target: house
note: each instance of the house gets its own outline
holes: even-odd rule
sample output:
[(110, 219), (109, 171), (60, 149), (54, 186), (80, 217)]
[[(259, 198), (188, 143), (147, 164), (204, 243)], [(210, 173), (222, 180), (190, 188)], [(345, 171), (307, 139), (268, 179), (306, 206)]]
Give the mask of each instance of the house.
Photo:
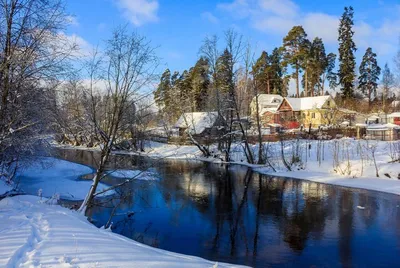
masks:
[(223, 128), (223, 118), (216, 112), (194, 112), (192, 113), (183, 113), (180, 117), (176, 123), (174, 127), (177, 131), (179, 136), (184, 136), (189, 131), (190, 134), (195, 136), (196, 135), (206, 136), (209, 135), (217, 135), (219, 131)]
[(398, 125), (400, 126), (400, 112), (397, 112), (387, 115), (388, 120), (388, 124), (389, 123), (393, 124)]
[(277, 109), (283, 100), (283, 97), (279, 95), (275, 94), (258, 94), (258, 100), (256, 95), (252, 100), (250, 104), (251, 116), (253, 118), (255, 118), (257, 114), (257, 101), (258, 103), (258, 112), (260, 116), (264, 115), (266, 113), (274, 113), (278, 110)]
[(336, 104), (332, 97), (329, 95), (327, 96), (322, 96), (299, 98), (285, 98), (280, 105), (277, 110), (279, 112), (281, 124), (287, 128), (297, 128), (301, 126), (307, 127), (311, 127), (316, 128), (323, 125), (328, 125), (333, 123), (334, 115), (336, 108)]

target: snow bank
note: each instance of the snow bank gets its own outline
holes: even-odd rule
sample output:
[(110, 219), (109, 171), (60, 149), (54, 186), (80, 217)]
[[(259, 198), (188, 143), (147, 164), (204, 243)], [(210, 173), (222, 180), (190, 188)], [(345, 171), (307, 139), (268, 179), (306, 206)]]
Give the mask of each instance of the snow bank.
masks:
[[(80, 176), (93, 173), (94, 171), (89, 167), (71, 162), (50, 157), (43, 157), (25, 167), (18, 172), (15, 182), (19, 183), (19, 188), (28, 193), (36, 195), (40, 188), (42, 192), (42, 196), (46, 197), (50, 197), (56, 194), (59, 194), (61, 198), (72, 200), (83, 200), (88, 192), (92, 183), (92, 180), (81, 180)], [(97, 191), (101, 191), (109, 187), (101, 182), (97, 187)], [(113, 191), (110, 191), (105, 194), (113, 194)]]
[(150, 247), (103, 229), (99, 229), (87, 222), (82, 215), (56, 205), (47, 205), (36, 196), (17, 196), (10, 198), (6, 198), (0, 201), (0, 239), (1, 243), (0, 260), (0, 267), (137, 267), (234, 267), (227, 264), (218, 264), (196, 257), (178, 254)]

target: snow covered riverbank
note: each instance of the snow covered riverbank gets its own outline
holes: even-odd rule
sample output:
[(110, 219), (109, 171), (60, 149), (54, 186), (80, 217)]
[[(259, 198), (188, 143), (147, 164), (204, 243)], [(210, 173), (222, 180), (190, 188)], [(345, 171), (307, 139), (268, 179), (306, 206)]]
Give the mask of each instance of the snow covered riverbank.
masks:
[(211, 267), (233, 267), (233, 265), (219, 264), (196, 257), (178, 254), (150, 247), (106, 230), (97, 228), (88, 222), (84, 216), (57, 205), (49, 205), (38, 197), (32, 196), (17, 196), (6, 198), (0, 201), (0, 239), (1, 243), (0, 262), (0, 267)]
[[(283, 165), (280, 150), (281, 143), (270, 143), (265, 145), (270, 157), (270, 161), (276, 171), (264, 165), (249, 165), (243, 152), (243, 147), (239, 144), (234, 145), (231, 152), (233, 163), (252, 167), (256, 171), (264, 174), (301, 179), (342, 186), (373, 190), (400, 195), (400, 162), (392, 161), (400, 157), (400, 142), (383, 142), (345, 139), (326, 141), (312, 141), (300, 140), (286, 141), (284, 145), (284, 153), (288, 163), (294, 155), (299, 159), (298, 163), (291, 165), (291, 172)], [(153, 142), (149, 142), (146, 147), (146, 151), (138, 155), (161, 159), (197, 160), (221, 163), (220, 158), (203, 158), (201, 153), (196, 146), (180, 146)], [(139, 154), (135, 152), (119, 151), (115, 154)], [(258, 146), (252, 146), (255, 156), (258, 150)], [(215, 146), (209, 149), (218, 155)], [(375, 176), (378, 169), (379, 177)]]

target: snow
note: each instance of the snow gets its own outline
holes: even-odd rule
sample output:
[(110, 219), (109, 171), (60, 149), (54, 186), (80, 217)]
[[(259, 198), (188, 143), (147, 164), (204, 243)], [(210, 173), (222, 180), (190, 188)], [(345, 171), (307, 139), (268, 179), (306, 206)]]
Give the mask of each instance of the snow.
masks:
[[(38, 197), (32, 196), (17, 196), (10, 198), (6, 198), (0, 201), (0, 239), (1, 243), (0, 260), (0, 267), (172, 267), (213, 267), (216, 263), (196, 257), (174, 253), (150, 247), (106, 230), (97, 228), (88, 222), (84, 216), (78, 213), (56, 205), (50, 205)], [(233, 265), (218, 263), (218, 267), (233, 267)]]
[[(92, 181), (90, 180), (81, 180), (80, 177), (95, 172), (90, 167), (63, 160), (51, 157), (43, 157), (36, 160), (36, 161), (27, 165), (21, 164), (24, 168), (17, 172), (17, 176), (14, 182), (19, 183), (19, 188), (24, 191), (30, 193), (36, 193), (41, 189), (43, 197), (51, 197), (56, 194), (59, 194), (62, 199), (77, 200), (83, 200), (89, 191)], [(101, 191), (109, 187), (108, 186), (100, 182), (96, 191)], [(115, 192), (110, 191), (105, 194), (111, 195)]]
[[(272, 142), (268, 144), (270, 151), (275, 152), (271, 160), (278, 172), (274, 172), (268, 167), (257, 165), (249, 165), (246, 161), (242, 145), (238, 144), (233, 145), (231, 153), (231, 157), (235, 164), (245, 165), (254, 168), (255, 171), (268, 175), (294, 178), (340, 186), (378, 191), (400, 195), (400, 181), (398, 178), (400, 171), (400, 162), (391, 163), (392, 159), (389, 153), (393, 149), (395, 145), (400, 146), (400, 141), (394, 142), (356, 140), (345, 138), (337, 140), (324, 141), (324, 159), (320, 164), (317, 158), (317, 146), (318, 141), (311, 141), (301, 140), (301, 146), (303, 149), (303, 165), (300, 167), (293, 166), (293, 171), (287, 171), (281, 162), (279, 152), (281, 144)], [(144, 155), (156, 158), (166, 158), (192, 160), (200, 160), (214, 162), (221, 162), (221, 158), (203, 158), (196, 146), (180, 146), (151, 142)], [(339, 167), (335, 167), (344, 171), (335, 170), (333, 163), (333, 148), (335, 144), (343, 148), (349, 147), (349, 163), (341, 158)], [(376, 177), (375, 170), (370, 150), (376, 145), (376, 150), (375, 155), (380, 177)], [(309, 156), (305, 157), (305, 149), (310, 144)], [(363, 162), (357, 153), (360, 149), (363, 151)], [(257, 146), (253, 144), (253, 152), (257, 152)], [(215, 154), (217, 148), (211, 147), (211, 151)], [(350, 172), (345, 172), (347, 163), (349, 166)], [(285, 152), (289, 149), (285, 146)], [(391, 177), (388, 179), (385, 173)], [(343, 156), (343, 150), (340, 155)]]
[(400, 117), (400, 112), (393, 112), (395, 113), (388, 114), (387, 117), (389, 118), (393, 118)]
[(317, 109), (321, 109), (325, 103), (329, 100), (333, 102), (333, 99), (329, 96), (318, 96), (314, 97), (294, 98), (285, 98), (289, 104), (292, 108), (293, 111), (299, 111)]
[(200, 134), (207, 128), (211, 128), (215, 123), (218, 117), (218, 112), (194, 112), (192, 113), (186, 113), (182, 114), (180, 118), (178, 120), (175, 125), (176, 128), (189, 128), (191, 134)]

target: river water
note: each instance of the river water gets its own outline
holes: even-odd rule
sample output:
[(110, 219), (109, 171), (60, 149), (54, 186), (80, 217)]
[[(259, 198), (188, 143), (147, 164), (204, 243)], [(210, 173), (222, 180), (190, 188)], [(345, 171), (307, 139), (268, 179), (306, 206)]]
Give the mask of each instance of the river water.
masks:
[[(100, 227), (108, 221), (110, 214), (114, 213), (112, 231), (151, 246), (175, 252), (197, 256), (216, 261), (247, 265), (255, 267), (289, 266), (304, 267), (332, 267), (343, 266), (347, 267), (396, 266), (400, 265), (400, 196), (364, 190), (340, 187), (293, 179), (282, 178), (262, 175), (240, 166), (228, 166), (192, 161), (152, 160), (147, 158), (124, 155), (118, 155), (112, 157), (108, 168), (151, 170), (159, 178), (154, 181), (136, 181), (124, 186), (117, 196), (111, 199), (99, 200), (97, 206), (91, 210), (90, 215), (96, 225)], [(79, 150), (63, 150), (59, 152), (61, 158), (95, 167), (95, 159), (99, 157), (98, 153)], [(118, 178), (109, 177), (104, 181), (110, 185), (121, 182)], [(118, 209), (112, 211), (116, 204)]]

